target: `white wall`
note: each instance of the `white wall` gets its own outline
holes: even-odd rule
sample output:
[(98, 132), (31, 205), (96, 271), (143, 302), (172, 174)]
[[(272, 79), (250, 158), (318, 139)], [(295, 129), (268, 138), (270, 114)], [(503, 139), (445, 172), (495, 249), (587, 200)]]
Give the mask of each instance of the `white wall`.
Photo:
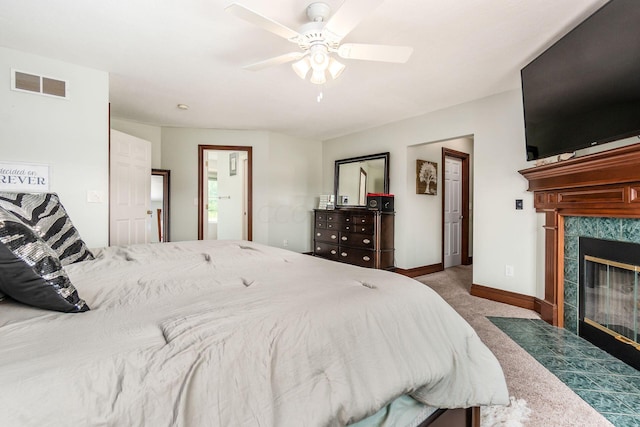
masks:
[[(536, 257), (537, 217), (533, 208), (533, 196), (526, 191), (527, 182), (517, 171), (532, 165), (526, 162), (521, 94), (518, 89), (402, 121), (323, 142), (323, 191), (331, 194), (333, 186), (333, 162), (338, 159), (381, 152), (390, 151), (390, 192), (395, 194), (396, 222), (396, 266), (403, 268), (413, 268), (418, 261), (413, 241), (418, 237), (414, 234), (416, 207), (411, 201), (415, 192), (415, 178), (408, 179), (415, 173), (415, 163), (410, 161), (408, 147), (426, 142), (447, 140), (470, 135), (474, 137), (473, 230), (473, 283), (529, 295), (542, 296), (542, 288), (536, 284), (544, 279), (537, 278)], [(515, 199), (524, 199), (524, 210), (515, 211)], [(514, 266), (514, 277), (505, 276), (506, 264)]]
[[(268, 210), (254, 208), (254, 212), (258, 215), (259, 224), (266, 224), (269, 230), (267, 244), (279, 247), (285, 247), (284, 240), (288, 242), (287, 249), (302, 252), (312, 251), (312, 209), (317, 207), (322, 188), (322, 145), (320, 141), (303, 140), (278, 133), (269, 133), (269, 171)], [(254, 185), (261, 178), (254, 173)]]
[[(58, 193), (75, 226), (89, 247), (107, 246), (108, 238), (108, 145), (109, 123), (108, 117), (109, 87), (108, 73), (0, 47), (0, 157), (1, 161), (30, 162), (48, 164), (51, 170), (51, 191)], [(71, 99), (62, 99), (10, 90), (11, 68), (26, 72), (68, 81)], [(87, 203), (88, 190), (98, 191), (102, 197), (102, 203)]]
[(252, 146), (253, 163), (253, 241), (282, 247), (284, 240), (288, 240), (288, 249), (301, 252), (309, 251), (311, 246), (311, 212), (317, 201), (315, 195), (320, 194), (321, 184), (321, 145), (320, 141), (302, 140), (284, 135), (262, 131), (252, 131), (176, 128), (162, 128), (162, 168), (171, 170), (171, 239), (175, 241), (197, 239), (197, 171), (198, 145)]

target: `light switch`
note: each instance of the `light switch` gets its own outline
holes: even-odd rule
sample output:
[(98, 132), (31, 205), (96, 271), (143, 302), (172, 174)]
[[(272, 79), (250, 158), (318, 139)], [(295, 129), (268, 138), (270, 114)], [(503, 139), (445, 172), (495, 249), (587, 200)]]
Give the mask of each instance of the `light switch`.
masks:
[(87, 202), (90, 203), (103, 203), (104, 201), (103, 193), (101, 191), (95, 190), (88, 190), (87, 193)]

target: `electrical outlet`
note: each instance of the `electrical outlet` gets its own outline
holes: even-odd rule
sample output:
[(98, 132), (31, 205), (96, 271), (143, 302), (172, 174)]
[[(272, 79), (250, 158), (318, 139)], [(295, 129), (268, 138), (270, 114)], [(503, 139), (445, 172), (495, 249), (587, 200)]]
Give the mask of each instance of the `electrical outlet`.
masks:
[(505, 265), (505, 276), (509, 277), (513, 277), (514, 275), (514, 267), (511, 265)]
[(284, 239), (286, 240), (283, 240), (283, 246), (286, 247), (288, 246), (288, 240)]

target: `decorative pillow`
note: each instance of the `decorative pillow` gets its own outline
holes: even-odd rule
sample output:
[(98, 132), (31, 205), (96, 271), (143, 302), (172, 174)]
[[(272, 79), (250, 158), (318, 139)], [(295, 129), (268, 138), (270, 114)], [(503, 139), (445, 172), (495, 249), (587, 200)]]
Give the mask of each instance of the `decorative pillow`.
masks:
[(62, 265), (66, 265), (81, 261), (94, 259), (93, 255), (88, 248), (73, 225), (57, 194), (53, 193), (18, 193), (0, 192), (0, 206), (15, 215), (24, 223), (31, 227), (36, 233), (41, 238), (55, 251)]
[(83, 300), (79, 297), (76, 289), (71, 283), (56, 254), (29, 226), (23, 223), (15, 216), (0, 207), (0, 292), (22, 303), (45, 309), (66, 312), (82, 312), (90, 309)]

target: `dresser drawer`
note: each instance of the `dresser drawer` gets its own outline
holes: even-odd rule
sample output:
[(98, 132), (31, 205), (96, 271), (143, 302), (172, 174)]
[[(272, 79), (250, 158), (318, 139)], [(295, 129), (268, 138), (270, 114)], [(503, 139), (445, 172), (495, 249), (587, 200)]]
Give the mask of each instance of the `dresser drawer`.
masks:
[(355, 215), (351, 217), (352, 221), (351, 222), (355, 225), (373, 225), (374, 221), (374, 217), (370, 215)]
[(339, 261), (360, 266), (372, 268), (375, 267), (375, 252), (370, 250), (363, 249), (359, 249), (340, 247), (338, 259)]
[(315, 242), (314, 249), (314, 254), (326, 258), (336, 260), (338, 259), (339, 249), (338, 245), (334, 244), (319, 242)]
[(326, 228), (329, 230), (334, 230), (337, 232), (342, 229), (342, 224), (338, 222), (331, 222), (327, 221), (326, 224)]
[(339, 232), (335, 230), (321, 229), (316, 229), (315, 232), (315, 240), (317, 241), (328, 242), (333, 242), (337, 243), (339, 240)]
[(339, 234), (340, 244), (345, 245), (360, 248), (374, 249), (374, 241), (373, 236), (365, 234), (359, 234), (353, 233), (343, 232)]
[(342, 228), (343, 231), (357, 233), (373, 235), (374, 233), (374, 228), (373, 224), (354, 224), (350, 223), (352, 224), (344, 224)]
[(325, 213), (326, 219), (329, 222), (341, 222), (343, 219), (343, 215), (339, 213), (334, 212), (330, 212), (326, 214)]

